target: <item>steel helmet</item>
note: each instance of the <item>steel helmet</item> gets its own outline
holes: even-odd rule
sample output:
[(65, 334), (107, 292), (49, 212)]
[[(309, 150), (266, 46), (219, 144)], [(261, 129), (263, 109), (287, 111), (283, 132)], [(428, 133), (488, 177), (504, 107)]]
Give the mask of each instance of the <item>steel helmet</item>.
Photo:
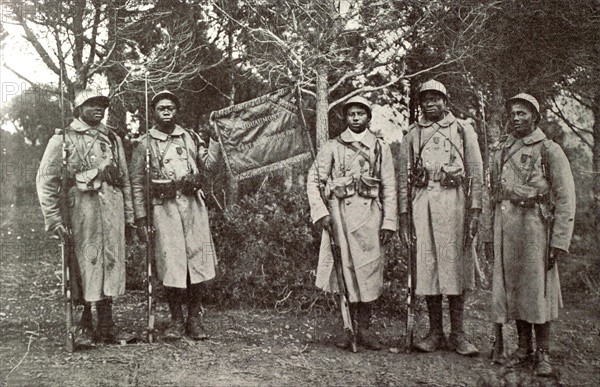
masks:
[(151, 106), (154, 111), (155, 106), (160, 100), (164, 99), (168, 99), (175, 103), (177, 109), (179, 109), (180, 105), (179, 99), (178, 99), (176, 95), (171, 92), (167, 90), (163, 90), (156, 94), (154, 96), (151, 101)]
[(343, 111), (345, 115), (347, 110), (351, 105), (359, 105), (363, 107), (367, 110), (367, 113), (370, 120), (372, 115), (371, 105), (369, 101), (365, 98), (360, 96), (354, 96), (346, 101), (343, 106)]
[(110, 101), (108, 97), (104, 96), (96, 90), (90, 89), (86, 89), (79, 92), (76, 96), (74, 102), (74, 109), (78, 108), (86, 102), (92, 99), (98, 99), (102, 104), (105, 108), (109, 106)]
[(539, 116), (540, 114), (540, 107), (539, 103), (536, 98), (528, 94), (524, 93), (520, 93), (508, 99), (506, 103), (506, 109), (509, 110), (512, 104), (518, 101), (522, 101), (534, 108), (535, 113)]
[(426, 91), (435, 91), (443, 95), (447, 100), (448, 98), (446, 87), (440, 82), (432, 79), (423, 83), (420, 88), (419, 91), (418, 96), (420, 100), (420, 98), (422, 93)]

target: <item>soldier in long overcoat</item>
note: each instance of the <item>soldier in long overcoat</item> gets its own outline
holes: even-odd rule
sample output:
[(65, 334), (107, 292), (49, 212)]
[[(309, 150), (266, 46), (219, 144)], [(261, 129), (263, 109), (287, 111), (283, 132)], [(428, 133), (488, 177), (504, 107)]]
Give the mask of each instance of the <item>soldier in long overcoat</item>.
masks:
[[(153, 96), (151, 105), (156, 125), (146, 134), (142, 136), (133, 154), (130, 171), (136, 221), (140, 238), (148, 243), (155, 243), (155, 259), (158, 277), (164, 286), (172, 321), (162, 335), (167, 339), (180, 339), (184, 332), (194, 339), (206, 339), (201, 313), (202, 283), (215, 277), (217, 259), (209, 225), (208, 211), (201, 188), (201, 174), (213, 169), (220, 158), (220, 148), (216, 142), (211, 142), (210, 150), (196, 133), (185, 129), (175, 123), (175, 117), (180, 105), (178, 98), (170, 92), (164, 91)], [(150, 145), (150, 187), (146, 187), (146, 150)], [(186, 291), (188, 304), (187, 320), (184, 324), (182, 304)], [(154, 241), (148, 241), (148, 225), (155, 230)], [(151, 213), (148, 213), (145, 189), (149, 189)]]
[[(492, 185), (493, 247), (494, 263), (492, 301), (492, 318), (495, 323), (503, 324), (511, 320), (516, 320), (518, 336), (518, 348), (509, 359), (509, 365), (530, 361), (533, 357), (532, 324), (534, 328), (537, 350), (535, 354), (535, 373), (544, 377), (552, 373), (549, 354), (550, 321), (555, 320), (562, 302), (557, 262), (562, 260), (568, 252), (573, 230), (576, 205), (574, 183), (568, 160), (559, 145), (548, 139), (537, 125), (539, 121), (539, 105), (536, 99), (530, 95), (522, 93), (508, 100), (509, 122), (513, 130), (492, 154), (490, 168)], [(491, 243), (485, 246), (492, 255)]]
[[(73, 244), (75, 257), (71, 266), (73, 279), (72, 283), (75, 288), (72, 292), (74, 301), (85, 304), (80, 325), (83, 340), (90, 340), (93, 332), (97, 341), (114, 341), (118, 331), (112, 319), (112, 299), (125, 293), (125, 244), (126, 224), (133, 226), (134, 218), (130, 184), (123, 145), (120, 137), (101, 122), (110, 99), (93, 90), (84, 90), (75, 97), (74, 119), (68, 127), (60, 130), (51, 138), (43, 156), (37, 176), (37, 192), (44, 217), (46, 230), (53, 232), (63, 239), (70, 238)], [(60, 206), (61, 183), (68, 195), (68, 220)], [(98, 315), (98, 324), (94, 333), (91, 309), (91, 302), (96, 304)], [(62, 174), (63, 144), (66, 148), (66, 173)]]
[[(447, 94), (445, 86), (434, 80), (429, 80), (420, 87), (418, 96), (423, 115), (418, 122), (412, 125), (403, 140), (399, 157), (399, 204), (401, 237), (407, 243), (409, 220), (407, 216), (407, 205), (412, 205), (413, 223), (417, 241), (416, 276), (416, 294), (425, 296), (428, 308), (430, 329), (428, 335), (415, 345), (422, 351), (431, 352), (446, 345), (442, 322), (442, 295), (448, 295), (451, 325), (450, 346), (462, 355), (474, 355), (478, 353), (477, 348), (466, 339), (463, 327), (463, 316), (465, 292), (474, 286), (474, 265), (473, 256), (470, 252), (471, 247), (465, 245), (466, 233), (472, 238), (477, 231), (478, 220), (482, 204), (482, 161), (475, 132), (471, 125), (454, 117), (452, 113), (446, 110)], [(413, 175), (412, 199), (407, 196), (407, 172), (409, 159)], [(467, 203), (466, 191), (471, 197)]]
[[(357, 338), (359, 343), (370, 349), (382, 349), (379, 341), (369, 329), (373, 302), (382, 294), (384, 259), (381, 242), (386, 243), (397, 228), (397, 202), (394, 166), (389, 145), (366, 129), (372, 115), (370, 105), (364, 97), (353, 97), (344, 104), (344, 114), (348, 127), (341, 135), (323, 145), (309, 171), (307, 182), (307, 191), (313, 222), (323, 229), (317, 272), (316, 286), (326, 291), (338, 291), (337, 280), (333, 264), (329, 233), (333, 233), (336, 243), (340, 246), (345, 284), (349, 294), (350, 309), (357, 326)], [(369, 193), (358, 186), (368, 184), (372, 187)], [(345, 342), (338, 345), (345, 347), (349, 344)]]

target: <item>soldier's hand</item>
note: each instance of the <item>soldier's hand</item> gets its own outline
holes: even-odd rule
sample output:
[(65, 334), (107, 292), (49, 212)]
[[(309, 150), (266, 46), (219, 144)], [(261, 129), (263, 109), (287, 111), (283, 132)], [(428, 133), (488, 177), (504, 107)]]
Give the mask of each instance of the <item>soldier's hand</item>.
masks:
[(61, 223), (55, 227), (53, 231), (55, 235), (56, 235), (60, 238), (61, 242), (62, 243), (66, 243), (69, 239), (69, 232), (67, 228)]
[(404, 214), (400, 214), (399, 218), (400, 228), (400, 233), (399, 231), (401, 241), (404, 246), (408, 248), (408, 230), (409, 226), (408, 221), (408, 214), (406, 213), (402, 213)]
[(381, 230), (380, 237), (381, 243), (385, 245), (386, 245), (392, 240), (394, 232), (391, 230), (383, 229), (385, 230)]
[(148, 228), (147, 219), (148, 218), (144, 217), (136, 220), (136, 224), (137, 230), (136, 228), (138, 238), (141, 242), (147, 244), (148, 242)]
[(331, 216), (329, 215), (325, 215), (317, 221), (317, 225), (321, 230), (324, 229), (328, 231), (330, 235), (333, 235), (332, 220)]
[(490, 259), (493, 263), (494, 259), (494, 243), (492, 242), (485, 242), (484, 245), (484, 249), (486, 257), (486, 258), (489, 262)]
[(557, 248), (551, 247), (550, 252), (548, 259), (548, 265), (547, 270), (551, 270), (556, 264), (559, 260), (563, 259), (567, 252), (561, 249)]

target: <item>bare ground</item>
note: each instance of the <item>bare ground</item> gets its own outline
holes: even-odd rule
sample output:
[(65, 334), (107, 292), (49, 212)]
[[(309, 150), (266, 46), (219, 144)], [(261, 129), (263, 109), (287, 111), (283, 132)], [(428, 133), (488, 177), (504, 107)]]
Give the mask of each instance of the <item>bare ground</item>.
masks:
[[(332, 342), (341, 329), (341, 323), (336, 314), (316, 309), (308, 313), (280, 312), (267, 310), (208, 310), (204, 319), (212, 339), (198, 343), (187, 339), (175, 343), (159, 342), (151, 344), (142, 342), (126, 345), (99, 345), (68, 354), (63, 347), (64, 316), (62, 310), (60, 280), (60, 252), (57, 241), (48, 237), (43, 231), (38, 208), (31, 206), (11, 210), (2, 208), (0, 284), (0, 384), (13, 386), (28, 385), (93, 386), (167, 385), (463, 385), (598, 385), (600, 374), (600, 310), (597, 296), (583, 290), (574, 291), (564, 290), (566, 308), (553, 327), (552, 355), (558, 371), (553, 378), (535, 378), (528, 369), (510, 370), (491, 364), (486, 355), (491, 348), (492, 326), (486, 320), (489, 291), (477, 290), (469, 299), (466, 314), (466, 332), (483, 353), (475, 358), (465, 358), (451, 352), (441, 351), (432, 354), (406, 353), (402, 346), (404, 331), (403, 321), (398, 317), (376, 316), (374, 327), (388, 348), (378, 352), (362, 350), (356, 355), (336, 348)], [(115, 303), (116, 323), (144, 337), (145, 301), (143, 292), (130, 292)], [(158, 329), (167, 324), (168, 314), (164, 303), (157, 303)], [(583, 271), (588, 267), (589, 257), (574, 256), (568, 264)], [(514, 326), (506, 326), (505, 333), (509, 349), (514, 349), (516, 342)], [(427, 327), (426, 319), (419, 319), (418, 334), (425, 335)]]

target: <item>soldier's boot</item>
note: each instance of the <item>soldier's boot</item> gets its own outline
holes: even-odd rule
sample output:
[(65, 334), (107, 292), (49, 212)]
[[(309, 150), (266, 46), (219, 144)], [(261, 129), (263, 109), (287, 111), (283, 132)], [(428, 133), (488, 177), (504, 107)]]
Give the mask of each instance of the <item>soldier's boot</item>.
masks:
[(83, 307), (80, 320), (75, 329), (75, 340), (78, 345), (87, 346), (91, 346), (94, 341), (94, 333), (93, 320), (92, 309), (91, 304), (87, 302), (77, 308)]
[(434, 296), (425, 296), (426, 300), (429, 317), (429, 325), (430, 327), (427, 336), (422, 339), (415, 344), (415, 347), (421, 351), (426, 352), (432, 352), (446, 347), (446, 340), (443, 331), (442, 295), (436, 295)]
[(205, 340), (209, 338), (208, 334), (206, 333), (203, 325), (201, 300), (202, 298), (202, 284), (196, 284), (188, 285), (188, 318), (186, 324), (186, 332), (189, 337), (195, 340)]
[(170, 287), (165, 287), (165, 288), (169, 309), (171, 316), (171, 321), (163, 333), (162, 338), (166, 340), (178, 340), (182, 338), (184, 330), (184, 321), (182, 305), (182, 293), (181, 289)]
[(509, 356), (505, 366), (510, 368), (520, 366), (526, 365), (531, 362), (533, 355), (532, 332), (532, 325), (524, 320), (516, 320), (516, 324), (518, 337), (518, 348), (513, 352)]
[(358, 302), (357, 323), (357, 343), (370, 350), (381, 350), (383, 347), (379, 339), (370, 328), (371, 325), (372, 309), (373, 302)]
[(503, 338), (503, 324), (496, 323), (494, 326), (495, 330), (495, 334), (493, 346), (490, 356), (491, 359), (494, 364), (503, 364), (505, 360), (505, 354)]
[(543, 324), (534, 324), (536, 340), (536, 346), (537, 348), (535, 356), (535, 370), (534, 368), (535, 375), (544, 377), (551, 376), (554, 371), (550, 361), (549, 350), (550, 323), (548, 322)]
[[(340, 348), (345, 349), (351, 349), (352, 345), (351, 338), (348, 333), (344, 330), (337, 330), (342, 333), (335, 337), (335, 345)], [(359, 308), (359, 303), (353, 303), (355, 302), (347, 304), (349, 305), (351, 321), (354, 330), (357, 331), (357, 323)]]
[(98, 316), (98, 321), (97, 328), (95, 334), (95, 340), (98, 342), (112, 343), (116, 342), (118, 331), (117, 327), (113, 320), (112, 309), (112, 300), (108, 299), (104, 299), (97, 302), (96, 303), (97, 312)]
[(460, 295), (448, 295), (451, 326), (451, 333), (449, 339), (449, 348), (464, 356), (476, 356), (479, 352), (476, 346), (467, 340), (464, 330), (464, 304), (465, 296), (464, 293)]

